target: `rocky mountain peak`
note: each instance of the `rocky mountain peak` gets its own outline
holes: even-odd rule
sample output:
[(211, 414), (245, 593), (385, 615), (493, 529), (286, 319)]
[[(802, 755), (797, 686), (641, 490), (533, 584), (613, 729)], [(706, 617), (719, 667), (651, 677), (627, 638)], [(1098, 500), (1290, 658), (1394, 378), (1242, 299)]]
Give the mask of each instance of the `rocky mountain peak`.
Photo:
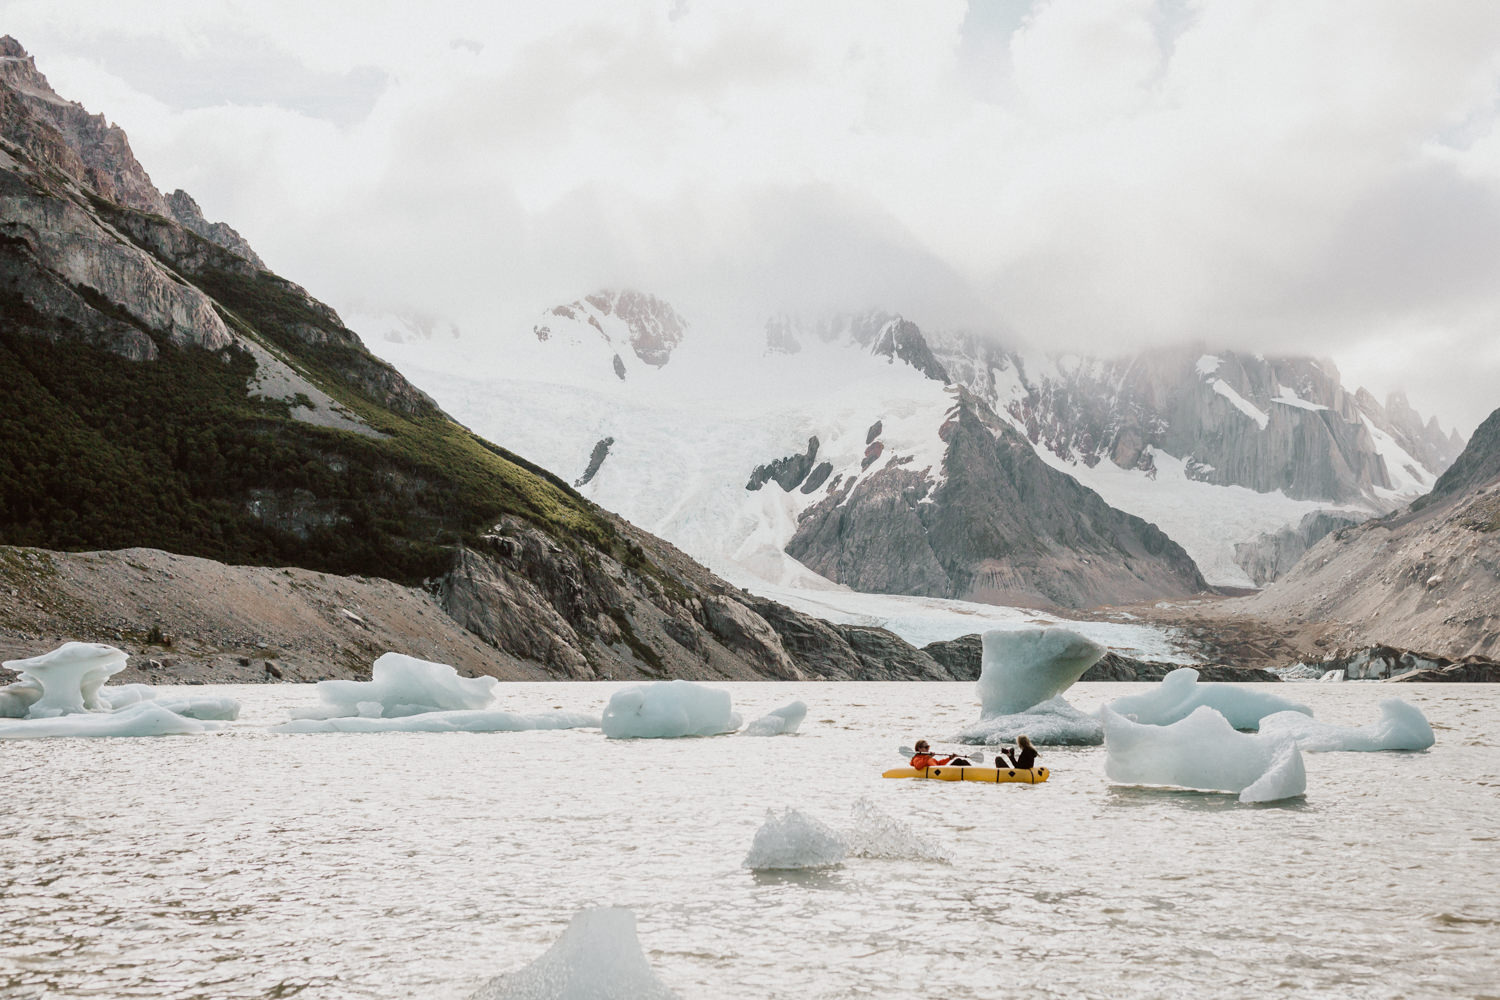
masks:
[(166, 198), (166, 203), (174, 219), (186, 229), (241, 257), (262, 270), (266, 270), (265, 264), (245, 239), (233, 228), (222, 222), (211, 223), (204, 216), (197, 202), (184, 190), (178, 189)]
[[(631, 289), (604, 289), (569, 303), (552, 307), (533, 328), (533, 334), (543, 343), (551, 342), (590, 354), (601, 352), (618, 379), (625, 381), (632, 366), (626, 359), (632, 356), (641, 363), (656, 368), (664, 367), (686, 333), (689, 324), (669, 303), (653, 295)], [(593, 361), (584, 361), (591, 369)]]

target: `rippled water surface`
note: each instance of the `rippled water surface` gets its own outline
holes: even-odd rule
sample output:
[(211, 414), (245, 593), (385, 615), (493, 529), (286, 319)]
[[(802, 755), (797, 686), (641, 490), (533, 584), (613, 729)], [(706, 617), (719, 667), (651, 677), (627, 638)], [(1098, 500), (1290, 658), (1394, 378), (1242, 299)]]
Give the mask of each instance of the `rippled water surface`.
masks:
[[(191, 688), (243, 699), (242, 724), (222, 735), (126, 740), (43, 740), (0, 744), (0, 994), (6, 997), (337, 998), (463, 998), (491, 975), (521, 967), (546, 949), (580, 907), (615, 903), (635, 910), (641, 942), (658, 975), (685, 998), (1249, 996), (1471, 997), (1500, 994), (1500, 739), (1500, 686), (1287, 685), (1277, 690), (1312, 705), (1321, 720), (1364, 725), (1393, 694), (1420, 705), (1439, 737), (1428, 753), (1309, 754), (1306, 800), (1253, 808), (1224, 796), (1109, 786), (1102, 747), (1045, 751), (1054, 779), (1037, 787), (881, 780), (901, 744), (947, 735), (978, 716), (972, 684), (726, 684), (746, 720), (798, 697), (811, 709), (800, 736), (608, 742), (595, 730), (525, 734), (272, 735), (255, 729), (314, 699), (310, 686)], [(925, 832), (951, 863), (854, 859), (820, 874), (757, 875), (740, 866), (768, 808), (793, 807), (838, 827), (861, 799)], [(504, 685), (503, 708), (600, 710), (615, 684)], [(1068, 694), (1084, 710), (1145, 685), (1083, 684)]]

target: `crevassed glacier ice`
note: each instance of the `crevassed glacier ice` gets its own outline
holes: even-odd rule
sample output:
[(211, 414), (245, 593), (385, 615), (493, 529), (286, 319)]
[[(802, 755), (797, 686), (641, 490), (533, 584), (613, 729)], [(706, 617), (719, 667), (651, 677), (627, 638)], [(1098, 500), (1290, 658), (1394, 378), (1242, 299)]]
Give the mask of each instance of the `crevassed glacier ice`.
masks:
[(1268, 734), (1250, 734), (1237, 731), (1223, 715), (1208, 706), (1199, 706), (1188, 717), (1163, 726), (1133, 722), (1105, 706), (1099, 710), (1105, 727), (1106, 775), (1118, 784), (1157, 785), (1239, 793), (1243, 802), (1267, 802), (1304, 795), (1306, 780), (1301, 754), (1290, 738)]
[(951, 742), (992, 745), (1014, 742), (1017, 735), (1026, 734), (1036, 745), (1067, 745), (1096, 746), (1104, 742), (1104, 727), (1097, 717), (1076, 709), (1060, 695), (1022, 712), (983, 719), (964, 728), (954, 735)]
[(1119, 715), (1131, 717), (1140, 724), (1167, 725), (1186, 718), (1201, 706), (1207, 706), (1226, 718), (1235, 729), (1255, 730), (1263, 717), (1279, 712), (1290, 711), (1312, 716), (1312, 709), (1275, 695), (1228, 683), (1200, 683), (1198, 671), (1190, 667), (1182, 667), (1167, 674), (1156, 687), (1144, 693), (1124, 696), (1109, 703), (1108, 708)]
[(1013, 715), (1060, 695), (1106, 653), (1104, 647), (1077, 633), (1062, 627), (1040, 627), (1016, 630), (991, 630), (982, 635), (983, 653), (978, 688), (983, 718)]
[(492, 702), (498, 681), (491, 677), (463, 678), (453, 666), (387, 651), (373, 663), (371, 681), (328, 680), (317, 683), (317, 691), (322, 705), (292, 710), (292, 719), (325, 719), (373, 715), (385, 718), (395, 718), (431, 712), (484, 709)]
[(753, 736), (772, 736), (796, 733), (804, 720), (807, 712), (807, 705), (798, 699), (748, 723), (742, 731), (742, 735)]
[(728, 692), (679, 679), (632, 686), (613, 693), (604, 711), (601, 726), (607, 738), (673, 738), (691, 736), (710, 736), (735, 731), (743, 720), (732, 711), (732, 699)]
[(171, 735), (194, 735), (222, 728), (222, 723), (198, 721), (175, 713), (154, 702), (143, 701), (113, 712), (85, 712), (39, 719), (0, 720), (0, 740), (60, 737), (145, 737)]
[(1343, 726), (1319, 721), (1296, 712), (1283, 712), (1270, 715), (1260, 721), (1261, 734), (1273, 734), (1294, 740), (1298, 747), (1305, 752), (1425, 750), (1435, 743), (1434, 731), (1419, 709), (1400, 699), (1388, 699), (1381, 702), (1381, 718), (1374, 723), (1360, 727)]
[(387, 719), (376, 715), (360, 715), (322, 719), (298, 719), (269, 728), (270, 732), (303, 734), (313, 733), (462, 732), (476, 733), (529, 731), (599, 727), (601, 718), (583, 713), (561, 711), (526, 714), (491, 709), (430, 712)]
[(468, 1000), (677, 1000), (677, 996), (658, 978), (647, 959), (638, 940), (634, 912), (624, 907), (600, 907), (581, 910), (573, 917), (564, 933), (542, 956), (520, 970), (495, 977), (471, 995)]
[(848, 853), (848, 846), (839, 832), (816, 818), (792, 808), (788, 808), (778, 815), (772, 808), (767, 810), (765, 821), (756, 833), (749, 852), (741, 865), (752, 870), (791, 870), (832, 867), (842, 864)]
[[(109, 677), (125, 668), (128, 656), (122, 651), (106, 644), (69, 641), (47, 653), (34, 657), (4, 662), (4, 666), (19, 673), (19, 680), (3, 689), (6, 695), (4, 709), (9, 717), (38, 719), (105, 710), (109, 707), (98, 699), (98, 693)], [(14, 711), (22, 702), (26, 710), (20, 713)]]

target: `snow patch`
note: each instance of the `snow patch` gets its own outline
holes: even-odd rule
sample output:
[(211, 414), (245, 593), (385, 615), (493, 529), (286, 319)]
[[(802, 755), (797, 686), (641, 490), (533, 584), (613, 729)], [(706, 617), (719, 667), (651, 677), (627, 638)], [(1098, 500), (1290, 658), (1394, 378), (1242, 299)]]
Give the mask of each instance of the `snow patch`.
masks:
[(1270, 416), (1240, 395), (1235, 389), (1222, 379), (1211, 379), (1210, 384), (1216, 393), (1224, 397), (1241, 412), (1256, 422), (1262, 431), (1267, 428)]

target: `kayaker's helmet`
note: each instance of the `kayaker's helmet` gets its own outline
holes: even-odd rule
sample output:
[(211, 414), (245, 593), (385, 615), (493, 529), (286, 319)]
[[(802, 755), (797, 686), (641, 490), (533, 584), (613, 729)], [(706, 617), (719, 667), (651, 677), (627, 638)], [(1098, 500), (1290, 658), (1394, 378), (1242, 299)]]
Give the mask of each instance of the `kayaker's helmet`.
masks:
[(918, 740), (915, 745), (915, 750), (919, 752), (927, 752), (929, 749), (929, 743), (925, 740)]

